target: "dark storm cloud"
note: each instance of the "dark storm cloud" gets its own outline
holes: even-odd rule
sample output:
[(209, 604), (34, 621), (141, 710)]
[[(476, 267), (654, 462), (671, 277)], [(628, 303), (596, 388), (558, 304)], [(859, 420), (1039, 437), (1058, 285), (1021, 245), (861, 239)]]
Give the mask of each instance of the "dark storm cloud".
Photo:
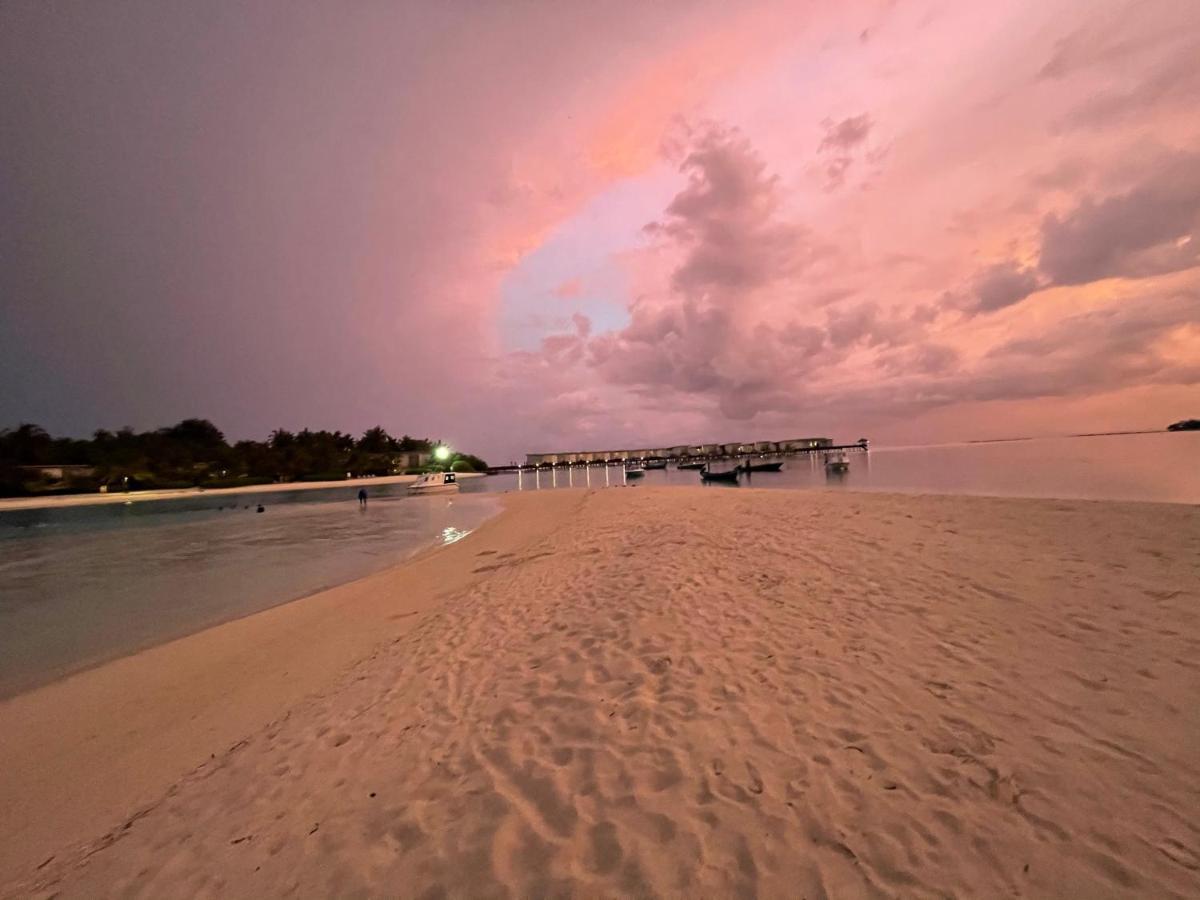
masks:
[(1200, 154), (1179, 154), (1157, 162), (1153, 170), (1130, 189), (1106, 197), (1084, 196), (1068, 213), (1047, 215), (1041, 223), (1039, 238), (1039, 260), (1035, 271), (1012, 260), (998, 263), (978, 273), (968, 291), (947, 293), (941, 307), (960, 310), (970, 315), (993, 312), (1017, 304), (1036, 291), (1046, 287), (1079, 285), (1114, 277), (1141, 278), (1172, 273), (1200, 265)]
[(952, 370), (960, 361), (960, 354), (952, 347), (934, 343), (923, 343), (882, 354), (878, 363), (891, 375), (906, 375), (916, 373), (927, 375), (942, 375)]
[(1038, 284), (1037, 274), (1032, 269), (1024, 268), (1012, 262), (1005, 262), (993, 266), (980, 273), (974, 284), (973, 296), (975, 300), (974, 311), (983, 313), (1002, 309), (1022, 300), (1036, 289)]
[(1194, 320), (1200, 297), (1195, 290), (1148, 293), (1140, 304), (1081, 314), (1062, 320), (1035, 338), (1022, 338), (997, 346), (969, 365), (951, 348), (933, 344), (916, 344), (887, 351), (878, 358), (882, 371), (888, 376), (865, 382), (831, 396), (820, 393), (809, 394), (782, 409), (871, 411), (888, 410), (891, 415), (917, 415), (932, 408), (952, 404), (1087, 396), (1139, 384), (1200, 386), (1200, 360), (1182, 359), (1161, 352), (1157, 346), (1180, 327)]
[(1200, 154), (1186, 154), (1176, 157), (1128, 191), (1099, 200), (1089, 196), (1063, 217), (1049, 215), (1042, 224), (1039, 269), (1052, 283), (1062, 285), (1081, 284), (1109, 277), (1142, 277), (1186, 269), (1200, 262), (1200, 159)]

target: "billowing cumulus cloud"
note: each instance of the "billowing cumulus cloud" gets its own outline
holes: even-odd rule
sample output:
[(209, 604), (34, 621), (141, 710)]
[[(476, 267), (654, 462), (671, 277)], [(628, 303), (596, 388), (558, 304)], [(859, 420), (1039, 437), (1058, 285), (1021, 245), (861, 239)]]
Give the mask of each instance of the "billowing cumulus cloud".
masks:
[(669, 203), (663, 220), (646, 226), (648, 234), (668, 238), (685, 251), (683, 263), (673, 272), (672, 285), (679, 293), (695, 299), (710, 298), (719, 303), (738, 293), (751, 291), (784, 274), (801, 270), (818, 250), (801, 228), (778, 219), (778, 179), (766, 173), (765, 166), (742, 136), (711, 126), (696, 140), (680, 167), (687, 177), (687, 186)]
[[(971, 317), (1009, 310), (1040, 289), (1096, 281), (1120, 273), (1140, 277), (1165, 274), (1163, 270), (1122, 269), (1117, 262), (1165, 243), (1179, 250), (1179, 228), (1191, 221), (1185, 166), (1167, 167), (1145, 182), (1100, 202), (1084, 196), (1059, 218), (1049, 215), (1040, 227), (1040, 267), (1001, 262), (977, 271), (963, 292), (906, 307), (840, 293), (832, 301), (804, 302), (814, 266), (834, 251), (783, 212), (780, 182), (742, 135), (728, 129), (708, 128), (684, 156), (685, 185), (647, 231), (676, 263), (663, 280), (663, 290), (632, 302), (629, 327), (589, 339), (585, 354), (578, 349), (587, 332), (565, 338), (578, 359), (609, 383), (649, 396), (690, 396), (709, 403), (727, 423), (747, 422), (764, 415), (828, 415), (834, 406), (855, 410), (886, 408), (891, 415), (916, 415), (949, 404), (1070, 397), (1089, 390), (1115, 390), (1131, 383), (1192, 384), (1200, 374), (1200, 364), (1161, 355), (1154, 346), (1182, 330), (1195, 315), (1198, 294), (1185, 273), (1179, 289), (1144, 288), (1145, 305), (1121, 303), (1066, 317), (1030, 338), (1008, 340), (980, 353), (968, 336), (939, 326), (938, 310), (948, 306)], [(1163, 201), (1156, 187), (1169, 181), (1177, 185), (1173, 210), (1147, 229), (1108, 228), (1114, 209), (1128, 214), (1139, 205)], [(1055, 264), (1067, 241), (1094, 248), (1088, 270), (1064, 270)], [(841, 366), (853, 379), (837, 378), (836, 392), (819, 389)]]
[(764, 405), (765, 383), (820, 351), (825, 339), (822, 330), (785, 319), (771, 328), (763, 320), (761, 303), (766, 293), (801, 278), (826, 251), (807, 229), (780, 216), (780, 185), (744, 137), (734, 131), (711, 126), (703, 130), (685, 154), (681, 167), (687, 183), (665, 208), (663, 217), (646, 228), (663, 252), (677, 261), (661, 294), (640, 298), (631, 305), (629, 327), (593, 340), (593, 363), (600, 375), (613, 383), (690, 393), (709, 393), (729, 416), (742, 416)]

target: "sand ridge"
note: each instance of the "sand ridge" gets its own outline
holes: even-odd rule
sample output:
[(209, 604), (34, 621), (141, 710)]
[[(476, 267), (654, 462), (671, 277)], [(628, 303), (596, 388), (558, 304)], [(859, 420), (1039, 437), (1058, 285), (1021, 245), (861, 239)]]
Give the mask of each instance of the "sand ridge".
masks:
[[(504, 521), (457, 546), (471, 576), (410, 628), (364, 658), (339, 682), (172, 786), (148, 810), (82, 847), (61, 853), (10, 889), (76, 896), (908, 896), (1194, 896), (1200, 892), (1198, 747), (1200, 510), (1184, 506), (743, 490), (640, 488), (569, 493), (575, 506), (549, 530), (501, 545)], [(539, 498), (521, 497), (507, 522), (537, 519)], [(402, 591), (404, 567), (389, 574)]]

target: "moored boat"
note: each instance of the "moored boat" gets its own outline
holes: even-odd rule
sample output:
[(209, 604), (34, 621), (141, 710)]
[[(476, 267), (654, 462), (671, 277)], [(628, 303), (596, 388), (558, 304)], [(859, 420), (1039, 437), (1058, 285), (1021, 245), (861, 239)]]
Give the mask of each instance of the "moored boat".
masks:
[(639, 463), (632, 463), (625, 466), (624, 473), (626, 479), (634, 478), (634, 479), (643, 477), (645, 473), (645, 467)]
[(682, 470), (699, 470), (705, 467), (706, 463), (702, 462), (681, 462), (677, 464), (677, 469)]
[(784, 463), (781, 461), (759, 462), (751, 462), (747, 461), (744, 465), (744, 470), (748, 472), (778, 472), (782, 470)]
[(430, 472), (422, 475), (414, 482), (408, 486), (408, 493), (415, 495), (456, 492), (460, 489), (454, 472)]
[(650, 460), (644, 463), (644, 468), (647, 470), (661, 470), (667, 468), (667, 461), (663, 458), (658, 460)]
[(702, 481), (737, 483), (740, 472), (737, 467), (729, 470), (717, 472), (711, 472), (706, 465), (700, 472)]
[(827, 454), (825, 461), (825, 466), (827, 471), (838, 472), (846, 472), (849, 468), (849, 460), (845, 452), (841, 452), (834, 454)]

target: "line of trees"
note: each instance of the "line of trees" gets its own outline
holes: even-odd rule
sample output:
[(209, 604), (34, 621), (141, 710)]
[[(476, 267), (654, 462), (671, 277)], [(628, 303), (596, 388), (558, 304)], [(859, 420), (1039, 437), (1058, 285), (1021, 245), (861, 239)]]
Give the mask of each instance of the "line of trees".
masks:
[(459, 471), (485, 471), (487, 462), (470, 454), (452, 453), (445, 461), (431, 458), (439, 442), (407, 436), (395, 438), (381, 427), (371, 428), (357, 438), (341, 431), (275, 430), (266, 441), (239, 441), (230, 445), (221, 431), (208, 420), (192, 418), (166, 428), (138, 433), (129, 428), (96, 431), (90, 440), (53, 437), (36, 424), (22, 424), (16, 428), (0, 430), (0, 496), (113, 489), (141, 489), (197, 486), (222, 487), (283, 481), (328, 480), (426, 470), (443, 467)]

